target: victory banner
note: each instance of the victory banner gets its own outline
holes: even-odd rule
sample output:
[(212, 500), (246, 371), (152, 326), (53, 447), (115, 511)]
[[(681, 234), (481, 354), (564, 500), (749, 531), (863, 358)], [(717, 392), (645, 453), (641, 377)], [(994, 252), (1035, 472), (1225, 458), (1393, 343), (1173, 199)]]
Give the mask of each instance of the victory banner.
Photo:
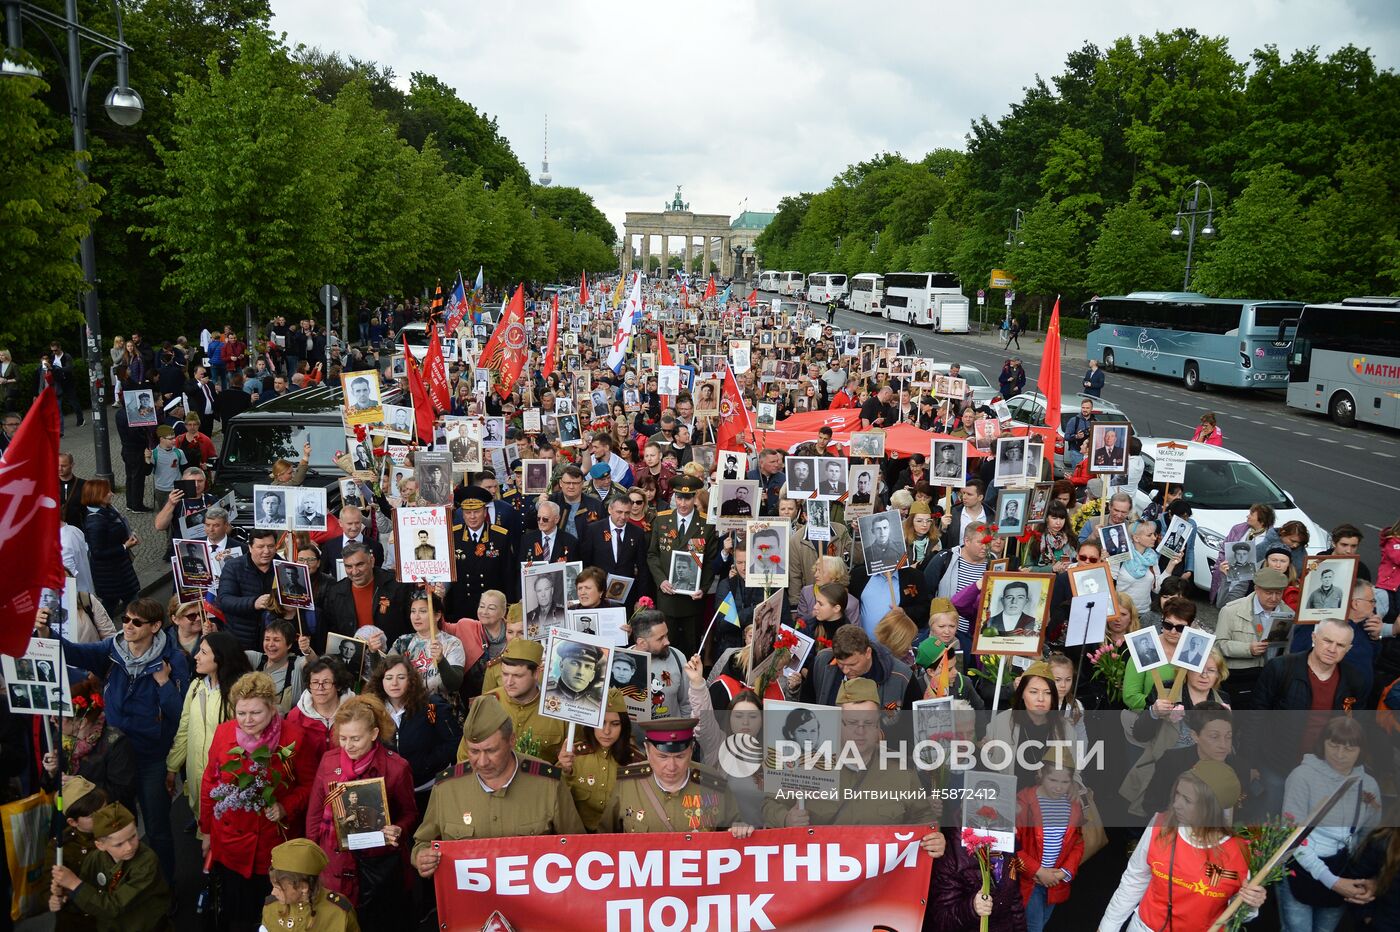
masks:
[(495, 912), (519, 932), (558, 929), (561, 916), (567, 915), (572, 928), (605, 930), (778, 929), (790, 932), (880, 928), (901, 932), (920, 930), (933, 859), (919, 851), (919, 839), (926, 830), (919, 827), (814, 827), (762, 830), (742, 842), (726, 832), (524, 837), (434, 843), (443, 856), (435, 878), (440, 925), (447, 929), (481, 929)]

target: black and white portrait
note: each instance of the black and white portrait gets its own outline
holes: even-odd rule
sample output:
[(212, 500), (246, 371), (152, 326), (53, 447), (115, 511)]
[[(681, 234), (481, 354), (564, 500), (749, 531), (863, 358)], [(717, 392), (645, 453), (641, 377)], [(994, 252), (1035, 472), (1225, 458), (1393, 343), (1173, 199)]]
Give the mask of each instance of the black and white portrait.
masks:
[(1030, 655), (1039, 654), (1043, 637), (1053, 576), (1036, 574), (996, 572), (990, 571), (984, 575), (981, 617), (974, 643), (974, 652)]
[(284, 607), (309, 608), (313, 607), (309, 568), (297, 562), (274, 560), (274, 577), (278, 593), (278, 600)]
[(850, 451), (852, 457), (881, 458), (885, 455), (885, 445), (886, 439), (884, 431), (868, 431), (864, 432), (855, 432), (850, 435)]
[(879, 499), (878, 474), (878, 466), (871, 464), (849, 466), (848, 475), (848, 484), (849, 494), (846, 505), (846, 517), (854, 517), (872, 514)]
[(551, 466), (549, 460), (523, 460), (521, 464), (522, 468), (522, 494), (531, 495), (543, 494), (548, 491)]
[(367, 642), (333, 632), (327, 634), (326, 656), (337, 658), (347, 669), (357, 683), (363, 678), (365, 657), (370, 653)]
[(1320, 555), (1307, 557), (1302, 583), (1297, 621), (1305, 624), (1328, 620), (1346, 620), (1352, 585), (1357, 575), (1357, 561), (1356, 557)]
[(847, 459), (840, 457), (817, 457), (815, 461), (815, 471), (817, 478), (817, 497), (828, 502), (841, 499), (847, 493)]
[(434, 505), (451, 505), (453, 497), (453, 465), (450, 450), (419, 450), (414, 452), (414, 472), (419, 488), (419, 495), (422, 503)]
[(1125, 472), (1127, 468), (1127, 455), (1128, 429), (1126, 425), (1100, 424), (1093, 426), (1091, 445), (1091, 457), (1090, 473), (1108, 473)]
[(722, 480), (738, 480), (743, 478), (747, 470), (747, 453), (735, 451), (720, 451), (718, 454), (717, 477)]
[(817, 491), (817, 477), (815, 457), (803, 456), (792, 456), (785, 459), (788, 498), (808, 497)]
[(205, 540), (194, 540), (176, 539), (174, 543), (175, 556), (180, 573), (180, 584), (188, 588), (200, 588), (212, 586), (215, 582), (209, 546)]
[(133, 427), (153, 427), (157, 425), (157, 414), (154, 402), (154, 391), (149, 389), (138, 389), (134, 390), (123, 390), (122, 399), (126, 414), (128, 426)]
[(952, 440), (936, 439), (931, 442), (930, 466), (929, 471), (931, 484), (938, 486), (962, 486), (966, 477), (966, 441), (958, 439)]
[(543, 663), (545, 681), (540, 698), (539, 713), (548, 717), (590, 726), (601, 726), (605, 712), (604, 698), (609, 679), (609, 667), (613, 648), (599, 643), (589, 636), (565, 630), (557, 630), (548, 642)]
[(693, 595), (700, 593), (701, 564), (689, 550), (672, 550), (668, 578), (675, 593), (683, 595)]
[(1147, 627), (1134, 631), (1127, 632), (1125, 639), (1135, 666), (1139, 672), (1145, 672), (1169, 663), (1170, 659), (1166, 654), (1157, 627)]
[(867, 572), (871, 575), (896, 571), (907, 555), (899, 511), (891, 510), (877, 514), (867, 515), (859, 519), (859, 528), (863, 555)]
[(758, 402), (757, 407), (757, 414), (755, 425), (758, 430), (775, 430), (777, 419), (777, 404), (767, 402)]
[(289, 518), (287, 510), (287, 496), (291, 489), (284, 487), (256, 485), (253, 493), (254, 527), (258, 529), (284, 530), (288, 528)]
[(1030, 493), (1029, 489), (1016, 491), (1004, 491), (996, 498), (996, 508), (998, 532), (999, 536), (1018, 536), (1024, 532), (1027, 521)]
[(1175, 666), (1184, 668), (1197, 673), (1203, 672), (1215, 641), (1215, 635), (1193, 627), (1188, 627), (1181, 633), (1176, 650), (1170, 661)]
[(1027, 439), (1023, 437), (999, 437), (996, 443), (996, 450), (994, 484), (1001, 485), (1020, 482), (1024, 479), (1025, 473)]
[(553, 627), (566, 625), (566, 595), (568, 591), (566, 577), (566, 565), (557, 563), (536, 563), (522, 567), (522, 605), (526, 638), (539, 639), (548, 635)]
[(773, 520), (749, 520), (745, 526), (748, 567), (745, 582), (748, 587), (769, 588), (781, 588), (787, 586), (789, 578), (788, 556), (789, 526), (787, 521)]
[(1103, 552), (1105, 562), (1116, 565), (1131, 556), (1131, 545), (1127, 524), (1115, 524), (1102, 526), (1098, 528), (1098, 533)]
[(295, 504), (293, 508), (293, 529), (299, 531), (325, 531), (327, 527), (327, 496), (325, 487), (301, 487), (287, 490), (287, 499), (290, 504), (295, 493)]

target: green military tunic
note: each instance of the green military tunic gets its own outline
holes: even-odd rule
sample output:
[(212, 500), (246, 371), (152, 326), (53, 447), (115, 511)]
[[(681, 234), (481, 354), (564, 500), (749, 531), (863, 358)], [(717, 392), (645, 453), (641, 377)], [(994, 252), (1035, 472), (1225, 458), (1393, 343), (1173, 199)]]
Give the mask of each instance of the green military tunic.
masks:
[(500, 657), (488, 660), (484, 674), (481, 694), (489, 693), (499, 689), (502, 684), (501, 680)]
[[(79, 869), (87, 855), (97, 850), (92, 837), (89, 833), (81, 832), (70, 825), (65, 828), (63, 847), (63, 863), (73, 869)], [(84, 913), (70, 900), (60, 912), (55, 915), (55, 932), (88, 932), (97, 928), (95, 920)]]
[(656, 588), (656, 607), (672, 622), (675, 633), (674, 621), (687, 621), (691, 623), (700, 615), (705, 600), (696, 600), (687, 595), (670, 595), (660, 591), (660, 582), (669, 578), (672, 550), (689, 551), (701, 560), (700, 591), (705, 592), (712, 582), (711, 563), (718, 550), (718, 541), (713, 526), (708, 524), (696, 508), (692, 511), (685, 536), (679, 534), (679, 515), (672, 509), (657, 512), (652, 528), (647, 555), (648, 567)]
[[(521, 703), (509, 697), (500, 686), (483, 695), (494, 695), (500, 702), (512, 722), (518, 750), (520, 740), (528, 734), (539, 745), (532, 755), (548, 762), (556, 762), (567, 738), (568, 723), (541, 715), (538, 711), (538, 695), (528, 703)], [(459, 744), (457, 755), (458, 763), (467, 760), (467, 738), (465, 733)]]
[[(917, 770), (894, 767), (879, 767), (877, 762), (865, 771), (843, 767), (836, 799), (816, 798), (802, 800), (812, 825), (870, 826), (875, 825), (910, 825), (935, 826), (939, 811), (920, 781)], [(787, 814), (797, 804), (796, 800), (768, 795), (763, 806), (764, 821), (770, 827), (784, 827)]]
[(435, 841), (584, 833), (584, 828), (568, 788), (561, 780), (561, 770), (535, 758), (517, 755), (517, 772), (507, 785), (492, 792), (487, 791), (468, 763), (458, 764), (439, 775), (430, 795), (422, 823), (414, 834), (413, 859)]
[(604, 810), (616, 786), (620, 765), (608, 749), (590, 749), (591, 745), (579, 742), (571, 771), (564, 775), (584, 826), (591, 832), (598, 832)]
[(81, 911), (94, 918), (99, 932), (150, 932), (169, 929), (170, 890), (161, 873), (158, 860), (153, 850), (143, 842), (131, 860), (119, 865), (105, 852), (93, 850), (84, 859), (78, 871), (81, 883), (71, 894), (71, 900)]
[(312, 904), (302, 903), (285, 906), (271, 896), (266, 899), (262, 914), (262, 926), (270, 932), (281, 930), (305, 930), (312, 929), (316, 932), (361, 932), (354, 910), (348, 899), (342, 895), (319, 887), (314, 898), (314, 924)]
[(737, 805), (723, 777), (705, 765), (691, 763), (687, 784), (675, 792), (667, 792), (655, 781), (650, 764), (644, 761), (619, 769), (617, 785), (602, 815), (598, 831), (631, 833), (705, 831), (726, 829), (740, 820)]

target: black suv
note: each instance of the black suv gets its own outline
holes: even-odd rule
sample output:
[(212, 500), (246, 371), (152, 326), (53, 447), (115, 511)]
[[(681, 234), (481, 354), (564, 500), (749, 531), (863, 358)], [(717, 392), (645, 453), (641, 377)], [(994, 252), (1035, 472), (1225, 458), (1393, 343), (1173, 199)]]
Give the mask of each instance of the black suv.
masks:
[[(270, 465), (279, 457), (295, 464), (301, 459), (303, 445), (309, 440), (312, 448), (304, 486), (328, 488), (328, 506), (332, 512), (339, 510), (338, 480), (346, 475), (333, 461), (333, 455), (347, 451), (347, 437), (341, 415), (342, 390), (338, 385), (313, 387), (293, 391), (258, 405), (233, 417), (224, 432), (221, 453), (213, 464), (216, 471), (213, 493), (221, 497), (233, 490), (237, 501), (236, 525), (251, 526), (253, 486), (271, 483)], [(396, 391), (386, 390), (383, 396), (387, 403), (396, 403)]]

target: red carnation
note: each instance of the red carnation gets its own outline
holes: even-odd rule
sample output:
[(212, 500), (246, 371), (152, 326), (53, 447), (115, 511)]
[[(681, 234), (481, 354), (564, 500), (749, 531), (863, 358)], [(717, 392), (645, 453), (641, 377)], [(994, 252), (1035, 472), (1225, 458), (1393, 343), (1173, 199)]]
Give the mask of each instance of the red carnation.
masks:
[(775, 554), (769, 557), (770, 561), (774, 564), (777, 565), (781, 563), (782, 559), (780, 555)]

